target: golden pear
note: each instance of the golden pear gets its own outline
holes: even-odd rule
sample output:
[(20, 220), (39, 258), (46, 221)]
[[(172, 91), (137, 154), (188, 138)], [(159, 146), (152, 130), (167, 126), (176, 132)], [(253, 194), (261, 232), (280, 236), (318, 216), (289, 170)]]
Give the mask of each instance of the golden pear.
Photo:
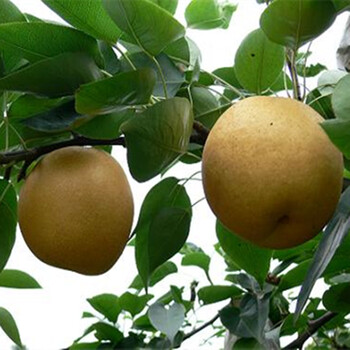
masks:
[(69, 147), (57, 150), (47, 155), (41, 160), (30, 174), (21, 190), (19, 201), (19, 223), (24, 239), (31, 250), (39, 259), (50, 265), (88, 275), (102, 274), (111, 268), (119, 258), (126, 244), (131, 229), (133, 218), (133, 200), (131, 190), (126, 177), (119, 163), (106, 152), (92, 148), (74, 147)]
[(313, 238), (327, 223), (334, 212), (341, 193), (343, 173), (343, 160), (341, 152), (334, 146), (319, 124), (324, 119), (309, 106), (290, 98), (256, 96), (242, 100), (227, 110), (219, 119), (211, 131), (204, 148), (202, 167), (204, 191), (209, 205), (217, 217), (227, 228), (243, 238), (262, 247), (277, 249), (293, 247)]

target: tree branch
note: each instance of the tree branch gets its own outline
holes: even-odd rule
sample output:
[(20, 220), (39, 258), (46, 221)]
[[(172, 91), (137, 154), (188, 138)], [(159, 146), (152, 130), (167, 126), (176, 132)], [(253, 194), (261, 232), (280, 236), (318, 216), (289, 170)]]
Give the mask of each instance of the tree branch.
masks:
[(184, 335), (183, 340), (184, 341), (201, 331), (207, 327), (213, 324), (220, 316), (221, 315), (217, 314), (211, 319), (205, 323), (201, 326)]
[(291, 349), (302, 349), (302, 347), (306, 340), (310, 337), (319, 329), (328, 322), (336, 316), (338, 315), (337, 313), (328, 311), (324, 315), (317, 319), (309, 322), (309, 326), (307, 330), (303, 333), (295, 340), (282, 349), (284, 350)]
[[(75, 133), (73, 138), (51, 144), (18, 151), (14, 151), (0, 152), (0, 165), (16, 164), (14, 163), (24, 162), (21, 170), (18, 176), (18, 181), (19, 181), (25, 178), (27, 169), (36, 159), (53, 151), (59, 149), (72, 146), (86, 146), (88, 145), (93, 146), (120, 145), (125, 147), (125, 141), (124, 137), (120, 137), (112, 139), (95, 139), (89, 138), (76, 134)], [(191, 136), (190, 142), (204, 145), (208, 136), (210, 130), (195, 120), (193, 127), (193, 133)], [(10, 170), (6, 170), (6, 175), (8, 178)]]

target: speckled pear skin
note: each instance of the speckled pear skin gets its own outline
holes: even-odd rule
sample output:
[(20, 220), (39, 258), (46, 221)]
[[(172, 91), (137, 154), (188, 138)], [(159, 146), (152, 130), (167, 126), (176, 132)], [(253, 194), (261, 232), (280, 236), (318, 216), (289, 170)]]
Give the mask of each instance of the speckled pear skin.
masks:
[(320, 232), (334, 212), (341, 193), (343, 174), (343, 160), (341, 152), (334, 146), (319, 124), (324, 119), (310, 107), (293, 99), (278, 97), (255, 96), (240, 101), (226, 111), (219, 119), (211, 131), (204, 148), (202, 166), (204, 191), (208, 202), (212, 210), (218, 218), (227, 228), (243, 238), (262, 247), (277, 249), (294, 247), (312, 238)]
[(21, 190), (19, 202), (19, 224), (24, 238), (31, 251), (41, 260), (50, 265), (88, 275), (102, 274), (111, 268), (119, 258), (126, 244), (131, 229), (133, 218), (133, 200), (130, 187), (123, 170), (117, 161), (108, 154), (100, 150), (80, 147), (68, 147), (53, 152), (45, 156), (30, 174)]

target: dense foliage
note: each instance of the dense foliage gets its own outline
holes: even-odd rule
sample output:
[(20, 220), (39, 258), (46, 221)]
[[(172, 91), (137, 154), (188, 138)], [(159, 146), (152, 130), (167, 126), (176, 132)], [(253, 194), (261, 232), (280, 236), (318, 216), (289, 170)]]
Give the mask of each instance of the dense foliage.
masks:
[[(230, 233), (218, 222), (216, 252), (225, 261), (227, 275), (220, 285), (213, 284), (210, 274), (210, 257), (199, 247), (201, 242), (186, 242), (190, 229), (193, 204), (185, 188), (191, 185), (191, 178), (185, 180), (167, 176), (166, 171), (178, 163), (199, 163), (206, 137), (220, 115), (236, 101), (248, 96), (286, 94), (310, 105), (327, 120), (321, 125), (345, 157), (344, 178), (349, 177), (350, 137), (349, 100), (350, 76), (346, 71), (329, 70), (321, 64), (309, 65), (309, 43), (328, 29), (340, 13), (350, 9), (350, 0), (258, 0), (256, 6), (264, 6), (259, 27), (242, 40), (232, 67), (222, 67), (210, 72), (201, 69), (201, 54), (195, 43), (187, 37), (185, 27), (174, 18), (178, 0), (41, 0), (71, 26), (56, 24), (22, 13), (8, 0), (0, 0), (0, 266), (0, 286), (11, 288), (40, 288), (39, 284), (26, 273), (5, 268), (14, 244), (17, 221), (17, 196), (26, 175), (41, 157), (55, 149), (71, 145), (94, 145), (110, 151), (113, 145), (126, 147), (129, 171), (138, 182), (145, 182), (162, 173), (163, 179), (152, 188), (145, 198), (129, 245), (134, 246), (138, 275), (123, 295), (104, 294), (91, 297), (88, 302), (94, 311), (84, 312), (83, 317), (91, 318), (91, 325), (69, 349), (174, 348), (205, 327), (213, 327), (213, 338), (229, 334), (226, 348), (280, 348), (280, 338), (295, 334), (297, 339), (286, 348), (300, 348), (313, 333), (314, 341), (307, 348), (350, 348), (349, 320), (346, 316), (350, 313), (350, 238), (347, 234), (350, 223), (350, 193), (344, 180), (344, 190), (336, 212), (324, 231), (314, 239), (296, 248), (276, 251), (260, 248)], [(228, 27), (237, 6), (215, 0), (192, 0), (185, 11), (186, 27), (202, 30)], [(207, 285), (198, 284), (195, 278), (191, 286), (171, 285), (164, 295), (152, 295), (152, 287), (170, 274), (176, 274), (179, 268), (170, 258), (180, 253), (182, 266), (197, 266), (207, 278)], [(194, 310), (226, 299), (227, 304), (211, 319), (197, 325), (189, 322)], [(15, 322), (9, 311), (0, 307), (0, 326), (18, 347), (23, 347)], [(327, 289), (322, 298), (309, 298), (317, 279), (324, 279)], [(295, 287), (301, 287), (295, 310), (288, 292)], [(307, 88), (308, 78), (318, 76), (318, 86), (310, 92)], [(96, 339), (91, 343), (84, 343), (84, 337), (92, 332)]]

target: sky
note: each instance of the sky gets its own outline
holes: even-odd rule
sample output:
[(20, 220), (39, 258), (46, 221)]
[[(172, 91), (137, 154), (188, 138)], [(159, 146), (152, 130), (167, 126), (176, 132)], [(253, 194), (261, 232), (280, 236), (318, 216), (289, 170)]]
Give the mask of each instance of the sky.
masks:
[[(42, 290), (21, 290), (0, 288), (0, 306), (7, 308), (13, 315), (18, 325), (22, 340), (29, 350), (56, 350), (70, 345), (74, 339), (81, 335), (90, 322), (81, 319), (82, 311), (92, 311), (85, 299), (98, 294), (107, 293), (122, 294), (137, 273), (132, 248), (127, 248), (115, 266), (102, 276), (90, 277), (59, 269), (43, 264), (27, 248), (19, 231), (12, 255), (6, 268), (22, 270), (32, 275), (43, 286)], [(209, 31), (187, 30), (188, 36), (194, 40), (202, 51), (202, 67), (209, 71), (221, 67), (233, 65), (235, 53), (240, 43), (247, 34), (258, 27), (260, 14), (264, 7), (256, 4), (255, 0), (237, 0), (233, 2), (239, 5), (228, 30), (213, 30)], [(210, 273), (216, 283), (222, 282), (224, 277), (224, 267), (221, 261), (215, 258), (213, 246), (217, 241), (215, 234), (215, 219), (206, 202), (202, 201), (194, 207), (194, 213), (189, 240), (201, 246), (207, 254), (214, 256)], [(348, 14), (342, 14), (330, 29), (313, 43), (311, 50), (314, 54), (309, 62), (319, 62), (331, 69), (336, 69), (335, 55)], [(115, 147), (113, 154), (126, 171), (133, 191), (136, 212), (134, 222), (135, 226), (143, 199), (151, 187), (159, 181), (159, 177), (141, 185), (130, 177), (127, 168), (125, 151), (119, 147)], [(62, 21), (38, 0), (12, 0), (23, 11), (45, 19)], [(158, 291), (165, 290), (170, 283), (177, 284), (180, 277), (182, 285), (189, 285), (194, 276), (204, 280), (204, 276), (200, 277), (197, 268), (186, 268), (178, 277), (169, 277), (161, 283)], [(166, 175), (182, 178), (189, 176), (200, 169), (200, 164), (190, 166), (177, 166)], [(204, 196), (200, 181), (192, 181), (187, 189), (193, 203)], [(209, 331), (201, 333), (185, 342), (181, 349), (195, 349), (204, 337), (211, 334)], [(216, 314), (219, 303), (207, 308), (197, 314), (197, 318), (207, 320)], [(185, 25), (183, 13), (189, 0), (179, 0), (179, 6), (176, 17)], [(12, 343), (0, 330), (0, 349), (11, 349)], [(201, 349), (209, 349), (214, 347), (204, 345)], [(151, 292), (157, 293), (157, 289)]]

